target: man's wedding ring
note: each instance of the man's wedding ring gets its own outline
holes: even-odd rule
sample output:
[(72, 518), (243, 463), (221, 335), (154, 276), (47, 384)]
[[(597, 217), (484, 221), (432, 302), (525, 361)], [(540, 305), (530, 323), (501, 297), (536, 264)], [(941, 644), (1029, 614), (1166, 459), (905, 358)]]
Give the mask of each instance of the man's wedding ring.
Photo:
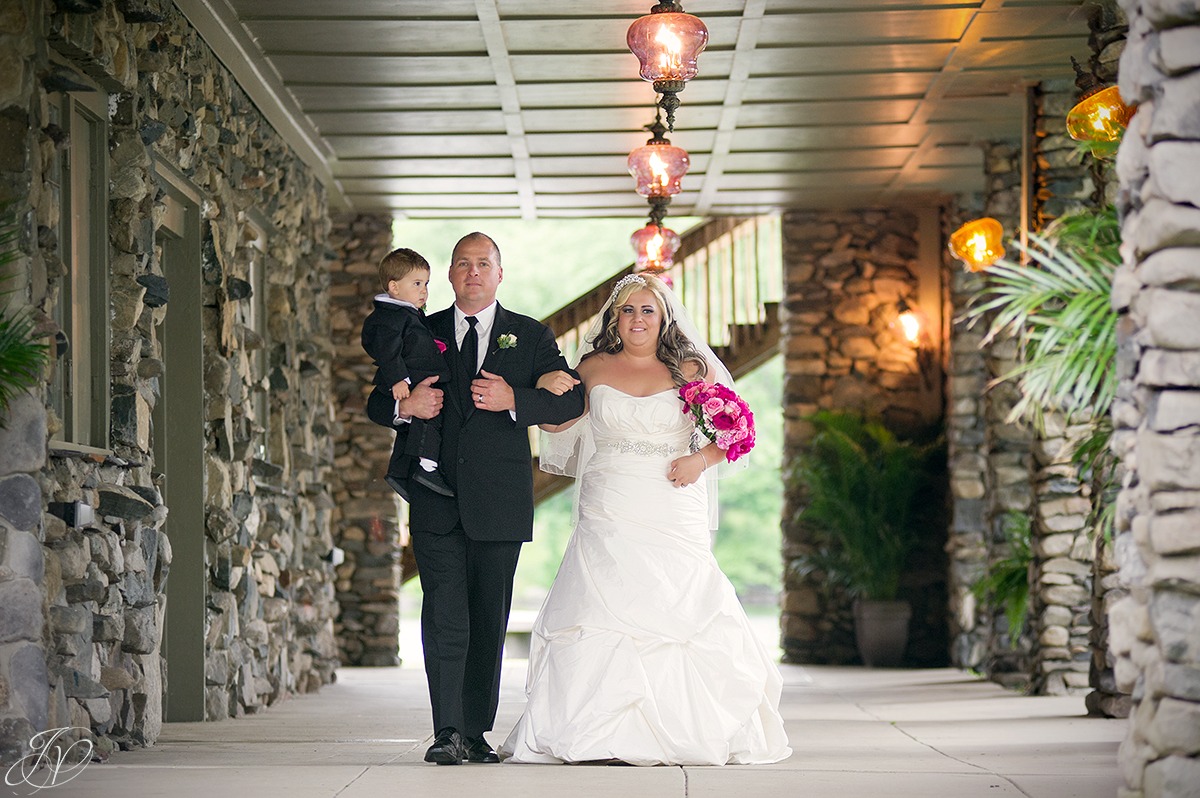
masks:
[(476, 401), (482, 403), (483, 399), (482, 395), (481, 395), (476, 394)]

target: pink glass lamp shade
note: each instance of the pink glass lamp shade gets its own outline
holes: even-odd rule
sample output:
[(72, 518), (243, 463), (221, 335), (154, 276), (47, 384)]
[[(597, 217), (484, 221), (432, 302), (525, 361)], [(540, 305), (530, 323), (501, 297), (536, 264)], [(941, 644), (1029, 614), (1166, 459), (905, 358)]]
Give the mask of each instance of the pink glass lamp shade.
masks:
[[(708, 29), (698, 17), (684, 13), (678, 2), (659, 2), (649, 14), (638, 19), (630, 27), (627, 33), (627, 45), (640, 61), (640, 78), (652, 82), (685, 82), (695, 77), (698, 71), (696, 59), (708, 42)], [(682, 90), (682, 85), (674, 90)]]
[(673, 258), (680, 245), (680, 236), (673, 230), (651, 223), (635, 232), (631, 237), (630, 242), (636, 254), (635, 271), (661, 272), (673, 266)]
[(690, 161), (687, 151), (682, 148), (673, 145), (659, 133), (646, 144), (631, 151), (627, 160), (628, 172), (636, 179), (636, 192), (643, 197), (660, 197), (673, 196), (681, 191), (681, 180), (688, 170)]
[(652, 7), (649, 14), (638, 19), (627, 30), (627, 44), (640, 62), (640, 78), (653, 83), (654, 89), (661, 97), (658, 104), (666, 111), (667, 128), (673, 131), (675, 110), (679, 107), (678, 94), (698, 72), (696, 59), (708, 42), (708, 32), (703, 22), (694, 16), (684, 13), (680, 4), (671, 0), (662, 0)]

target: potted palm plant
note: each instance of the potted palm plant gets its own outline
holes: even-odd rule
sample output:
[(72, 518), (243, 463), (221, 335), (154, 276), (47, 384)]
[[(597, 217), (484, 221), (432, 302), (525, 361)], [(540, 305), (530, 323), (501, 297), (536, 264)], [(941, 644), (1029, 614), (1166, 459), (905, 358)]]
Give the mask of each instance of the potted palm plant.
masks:
[(854, 597), (855, 631), (860, 657), (867, 666), (896, 666), (903, 660), (912, 608), (897, 596), (907, 560), (920, 539), (918, 498), (927, 478), (932, 445), (901, 440), (880, 422), (849, 412), (822, 411), (809, 418), (816, 430), (806, 449), (793, 463), (792, 478), (806, 500), (794, 520), (809, 531), (812, 550), (798, 560), (803, 573), (819, 573)]

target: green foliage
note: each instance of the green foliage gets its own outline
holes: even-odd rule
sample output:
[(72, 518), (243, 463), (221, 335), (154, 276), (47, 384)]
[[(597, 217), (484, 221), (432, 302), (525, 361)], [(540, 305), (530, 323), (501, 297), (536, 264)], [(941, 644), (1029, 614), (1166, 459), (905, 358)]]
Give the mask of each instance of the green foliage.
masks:
[(894, 600), (907, 559), (919, 540), (919, 526), (922, 521), (917, 500), (930, 477), (931, 457), (937, 446), (900, 440), (879, 421), (848, 412), (822, 411), (809, 418), (816, 430), (806, 449), (794, 462), (789, 478), (806, 499), (793, 520), (810, 530), (813, 550), (798, 560), (801, 575), (822, 571), (830, 581), (843, 587), (852, 596), (875, 600)]
[(719, 481), (720, 518), (713, 549), (718, 562), (744, 601), (767, 600), (775, 606), (782, 575), (781, 538), (780, 522), (783, 504), (782, 455), (783, 427), (782, 397), (784, 374), (784, 358), (779, 354), (736, 381), (738, 393), (754, 411), (757, 437), (748, 468)]
[(1083, 409), (1094, 417), (1107, 415), (1116, 393), (1116, 314), (1111, 305), (1112, 278), (1119, 261), (1119, 225), (1113, 208), (1098, 213), (1084, 212), (1065, 216), (1049, 227), (1044, 236), (1030, 235), (1034, 245), (1024, 250), (1033, 262), (1026, 266), (1004, 258), (988, 269), (988, 285), (965, 315), (972, 322), (992, 315), (985, 344), (1001, 334), (1015, 334), (1022, 346), (1018, 366), (997, 378), (1001, 381), (1017, 380), (1022, 394), (1007, 420), (1031, 419), (1040, 426), (1044, 409), (1050, 408), (1072, 413)]
[(985, 344), (1002, 334), (1015, 334), (1021, 347), (1017, 366), (999, 377), (996, 382), (1017, 381), (1021, 395), (1007, 420), (1027, 419), (1043, 430), (1046, 409), (1063, 411), (1071, 421), (1083, 412), (1089, 432), (1071, 455), (1091, 475), (1094, 485), (1093, 526), (1111, 534), (1116, 463), (1108, 448), (1113, 430), (1109, 414), (1116, 392), (1116, 313), (1111, 304), (1113, 275), (1120, 262), (1120, 225), (1113, 207), (1098, 211), (1084, 211), (1064, 216), (1047, 228), (1044, 236), (1031, 236), (1034, 245), (1025, 249), (1032, 263), (1024, 265), (1005, 259), (988, 269), (988, 285), (965, 315), (972, 322), (990, 319)]
[[(48, 348), (35, 337), (33, 318), (27, 309), (15, 312), (3, 307), (0, 311), (0, 426), (3, 426), (10, 403), (19, 393), (37, 385), (48, 358)], [(0, 207), (0, 283), (12, 279), (6, 268), (20, 257), (17, 242), (19, 230), (16, 219), (7, 207)], [(12, 292), (4, 291), (0, 296)]]
[(1033, 560), (1033, 555), (1030, 540), (1030, 522), (1028, 516), (1010, 511), (1001, 518), (1008, 549), (1006, 556), (990, 563), (985, 574), (973, 584), (971, 590), (977, 600), (1004, 608), (1011, 647), (1016, 647), (1027, 619), (1029, 594), (1029, 567)]

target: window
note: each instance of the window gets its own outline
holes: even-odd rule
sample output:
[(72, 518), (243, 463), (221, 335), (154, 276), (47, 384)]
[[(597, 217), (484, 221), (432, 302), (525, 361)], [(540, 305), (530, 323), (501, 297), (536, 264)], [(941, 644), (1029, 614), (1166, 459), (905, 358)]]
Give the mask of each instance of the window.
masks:
[(270, 419), (268, 374), (269, 364), (269, 336), (266, 307), (267, 281), (266, 276), (267, 242), (265, 221), (249, 216), (245, 221), (246, 227), (245, 237), (248, 260), (247, 277), (252, 293), (243, 308), (243, 323), (247, 333), (244, 338), (251, 375), (251, 402), (254, 442), (252, 449), (258, 459), (269, 460), (266, 454)]
[(54, 436), (57, 441), (102, 449), (108, 447), (110, 406), (109, 353), (110, 348), (108, 276), (107, 177), (107, 94), (100, 89), (62, 94), (51, 107), (51, 120), (68, 140), (52, 170), (50, 181), (59, 194), (61, 213), (58, 244), (59, 255), (65, 270), (53, 316), (60, 328), (58, 355), (51, 388), (50, 404), (62, 421), (62, 429)]

